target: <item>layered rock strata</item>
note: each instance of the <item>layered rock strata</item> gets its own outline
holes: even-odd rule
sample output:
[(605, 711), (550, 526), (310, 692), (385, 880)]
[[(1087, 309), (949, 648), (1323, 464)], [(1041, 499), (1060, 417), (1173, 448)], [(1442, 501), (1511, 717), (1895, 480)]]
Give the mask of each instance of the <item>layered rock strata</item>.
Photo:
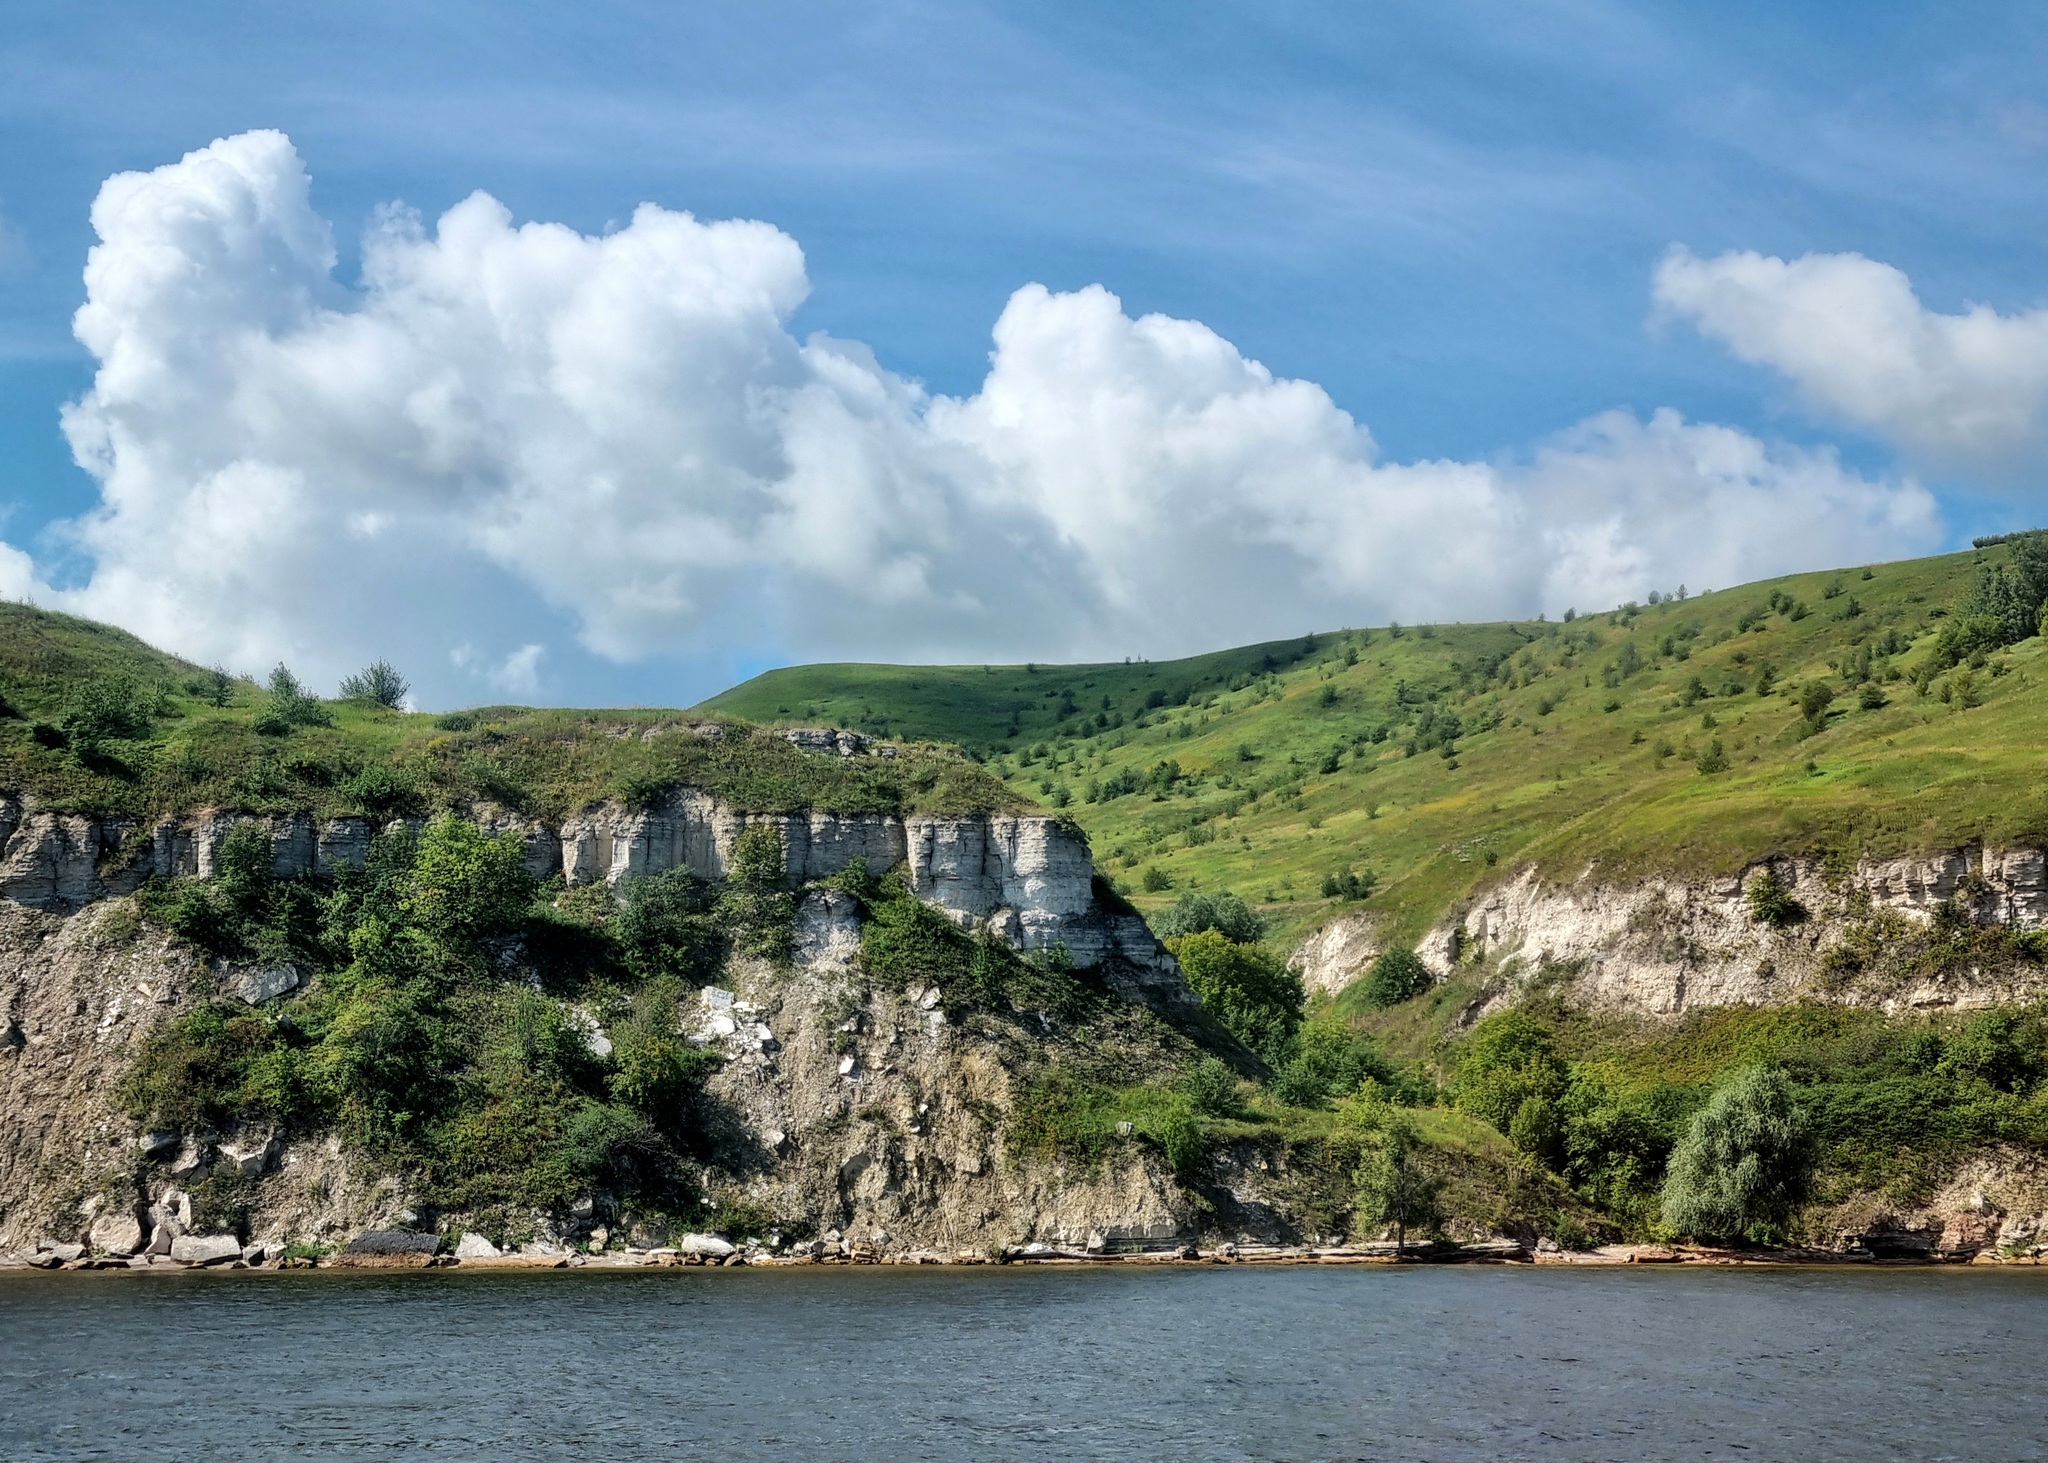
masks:
[[(1662, 1015), (1708, 1006), (1781, 1004), (1811, 998), (1892, 1010), (1982, 1006), (2036, 998), (2048, 990), (2048, 971), (2029, 963), (1900, 977), (1829, 966), (1827, 955), (1860, 925), (1889, 918), (1895, 931), (1926, 927), (1943, 910), (1970, 923), (2029, 931), (2048, 927), (2048, 862), (2040, 849), (1971, 846), (1920, 857), (1865, 861), (1845, 870), (1818, 857), (1779, 856), (1719, 878), (1688, 881), (1666, 877), (1614, 885), (1589, 876), (1569, 885), (1550, 883), (1528, 870), (1491, 889), (1433, 929), (1418, 950), (1439, 976), (1466, 960), (1501, 972), (1482, 1009), (1510, 1002), (1522, 980), (1539, 977), (1568, 982), (1575, 1000), (1594, 1008)], [(1767, 867), (1800, 908), (1802, 917), (1779, 928), (1757, 921), (1747, 891)], [(1361, 973), (1371, 942), (1353, 941), (1360, 963), (1352, 974)], [(1305, 961), (1336, 942), (1327, 939), (1302, 953)]]
[[(798, 885), (830, 877), (859, 861), (875, 874), (906, 863), (914, 891), (965, 927), (984, 928), (1026, 951), (1063, 948), (1078, 967), (1117, 964), (1147, 1001), (1185, 1004), (1185, 985), (1140, 918), (1097, 895), (1089, 847), (1073, 825), (1048, 817), (1013, 815), (934, 817), (824, 812), (764, 814), (737, 811), (698, 790), (683, 787), (648, 809), (606, 801), (554, 823), (528, 819), (488, 804), (471, 811), (486, 829), (524, 840), (529, 868), (538, 878), (558, 874), (572, 887), (684, 869), (706, 880), (724, 879), (735, 842), (750, 826), (771, 828), (782, 845), (789, 877)], [(257, 817), (213, 810), (145, 826), (126, 820), (27, 808), (16, 798), (0, 796), (0, 899), (55, 913), (72, 913), (96, 901), (131, 893), (149, 876), (212, 875), (227, 837), (240, 824), (262, 826), (271, 843), (273, 872), (280, 877), (322, 876), (363, 865), (375, 827), (365, 818)]]

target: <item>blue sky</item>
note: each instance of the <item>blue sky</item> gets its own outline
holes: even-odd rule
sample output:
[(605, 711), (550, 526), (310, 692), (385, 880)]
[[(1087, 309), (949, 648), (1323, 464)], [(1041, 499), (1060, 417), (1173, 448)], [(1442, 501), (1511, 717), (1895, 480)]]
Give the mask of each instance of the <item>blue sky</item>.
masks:
[[(362, 233), (382, 204), (401, 199), (431, 221), (479, 188), (511, 212), (597, 236), (624, 228), (638, 204), (770, 223), (801, 246), (809, 291), (786, 328), (864, 343), (887, 371), (950, 397), (972, 397), (990, 371), (991, 328), (1021, 285), (1113, 291), (1125, 314), (1196, 320), (1276, 376), (1314, 382), (1372, 434), (1380, 461), (1522, 462), (1553, 434), (1616, 408), (1646, 419), (1660, 408), (1796, 448), (1836, 450), (1846, 471), (1933, 491), (1943, 543), (2042, 517), (2030, 456), (1995, 466), (1923, 449), (1867, 412), (1833, 410), (1707, 324), (1653, 317), (1653, 278), (1665, 254), (1860, 255), (1902, 271), (1926, 308), (1949, 315), (1979, 303), (2014, 317), (2041, 305), (2048, 146), (2048, 10), (2020, 5), (1077, 5), (300, 4), (84, 5), (15, 0), (0, 56), (0, 487), (7, 536), (58, 591), (89, 583), (96, 553), (51, 527), (94, 506), (100, 485), (71, 462), (57, 410), (92, 386), (95, 358), (72, 336), (96, 193), (111, 174), (159, 168), (216, 139), (264, 128), (288, 133), (339, 253), (335, 289), (355, 287)], [(887, 622), (845, 647), (769, 623), (738, 631), (714, 613), (623, 639), (592, 629), (572, 590), (547, 587), (478, 663), (544, 644), (539, 699), (686, 700), (758, 664), (825, 652), (895, 649)], [(908, 636), (902, 654), (1023, 650), (1030, 638)], [(1395, 603), (1362, 581), (1297, 607), (1302, 615)], [(1189, 650), (1135, 620), (1118, 631), (1138, 654)], [(318, 666), (363, 647), (312, 646), (296, 630), (282, 640)], [(415, 675), (441, 700), (464, 699), (456, 669)], [(509, 596), (525, 580), (502, 557), (481, 574)], [(1226, 641), (1277, 629), (1225, 620), (1202, 628)], [(1101, 648), (1060, 630), (1044, 650)]]

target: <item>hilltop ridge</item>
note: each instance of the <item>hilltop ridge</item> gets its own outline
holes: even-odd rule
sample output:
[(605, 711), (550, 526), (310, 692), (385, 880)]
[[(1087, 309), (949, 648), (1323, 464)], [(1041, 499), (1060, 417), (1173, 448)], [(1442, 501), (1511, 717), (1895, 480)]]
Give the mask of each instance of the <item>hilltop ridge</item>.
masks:
[(1926, 559), (1809, 573), (1549, 621), (1350, 629), (1172, 662), (1062, 667), (800, 667), (768, 673), (704, 703), (704, 708), (956, 738), (1013, 790), (1061, 806), (1090, 834), (1100, 858), (1139, 904), (1157, 908), (1185, 889), (1234, 888), (1297, 933), (1364, 898), (1411, 940), (1476, 887), (1525, 864), (1558, 876), (1595, 868), (1608, 877), (1737, 870), (1772, 852), (1829, 849), (1849, 858), (1926, 851), (1979, 839), (2013, 843), (2048, 833), (2048, 802), (2036, 752), (2048, 735), (2039, 637), (1936, 667), (1939, 635), (1974, 591), (1979, 570), (1999, 571), (2013, 552), (2005, 543)]

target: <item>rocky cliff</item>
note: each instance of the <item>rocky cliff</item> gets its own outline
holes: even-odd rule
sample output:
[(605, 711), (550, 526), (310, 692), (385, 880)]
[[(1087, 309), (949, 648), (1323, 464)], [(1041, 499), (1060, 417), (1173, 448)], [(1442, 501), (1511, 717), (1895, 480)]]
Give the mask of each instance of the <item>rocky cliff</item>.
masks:
[[(1977, 1007), (2039, 998), (2048, 991), (2048, 970), (2023, 946), (1995, 936), (2048, 929), (2048, 859), (2039, 847), (1957, 847), (1926, 856), (1847, 863), (1821, 856), (1780, 856), (1716, 879), (1659, 878), (1615, 885), (1590, 872), (1573, 884), (1549, 882), (1525, 870), (1482, 892), (1429, 931), (1418, 951), (1441, 978), (1464, 966), (1492, 976), (1475, 1016), (1508, 1003), (1533, 979), (1568, 990), (1574, 1000), (1595, 1009), (1669, 1016), (1707, 1006), (1780, 1004), (1813, 1000), (1899, 1010)], [(1331, 922), (1297, 948), (1293, 961), (1311, 987), (1335, 991), (1359, 976), (1380, 948), (1369, 915), (1350, 915)], [(1767, 875), (1788, 901), (1776, 921), (1759, 917), (1750, 890)], [(1930, 958), (1938, 936), (1947, 959)]]
[[(1079, 1040), (1112, 1045), (1130, 1071), (1172, 1073), (1188, 1048), (1171, 1023), (1198, 1008), (1178, 969), (1137, 916), (1097, 886), (1086, 842), (1067, 824), (1045, 817), (898, 818), (876, 815), (748, 815), (685, 789), (649, 809), (601, 803), (551, 826), (479, 806), (478, 822), (526, 841), (529, 868), (580, 887), (681, 868), (716, 881), (746, 827), (770, 826), (782, 842), (792, 883), (809, 886), (797, 906), (792, 960), (738, 959), (684, 1011), (682, 1035), (724, 1059), (709, 1084), (715, 1156), (704, 1168), (704, 1200), (786, 1216), (796, 1228), (884, 1246), (950, 1252), (1035, 1241), (1070, 1246), (1172, 1245), (1194, 1225), (1191, 1204), (1154, 1149), (1128, 1142), (1099, 1164), (1070, 1166), (1013, 1159), (1003, 1141), (1020, 1072)], [(368, 1163), (327, 1136), (254, 1127), (143, 1133), (121, 1109), (114, 1090), (148, 1031), (211, 1000), (266, 1010), (303, 980), (204, 959), (141, 919), (130, 893), (152, 874), (208, 876), (238, 822), (266, 828), (278, 877), (320, 876), (363, 864), (373, 829), (362, 819), (253, 818), (210, 812), (145, 828), (4, 802), (0, 814), (0, 1252), (55, 1235), (118, 1252), (222, 1227), (209, 1196), (232, 1190), (245, 1232), (258, 1243), (336, 1242), (362, 1230), (429, 1222), (401, 1173)], [(858, 860), (876, 874), (901, 864), (916, 895), (957, 923), (1030, 952), (1066, 951), (1066, 960), (1121, 1001), (1083, 1036), (1052, 1016), (949, 1015), (935, 985), (892, 990), (865, 977), (856, 900), (818, 884)], [(618, 1219), (598, 1193), (582, 1213), (521, 1215), (513, 1227), (542, 1248), (577, 1242)], [(610, 1050), (601, 1024), (584, 1019), (593, 1053)]]
[[(723, 880), (734, 843), (749, 826), (772, 828), (783, 846), (789, 878), (798, 885), (830, 878), (858, 860), (876, 874), (905, 863), (914, 892), (965, 925), (987, 929), (1022, 950), (1062, 948), (1081, 967), (1117, 964), (1156, 1002), (1185, 1001), (1186, 987), (1139, 917), (1098, 890), (1086, 840), (1071, 824), (1050, 817), (1000, 814), (950, 818), (819, 812), (780, 814), (739, 812), (694, 789), (681, 788), (647, 809), (605, 801), (551, 824), (480, 803), (471, 814), (484, 828), (524, 840), (529, 870), (539, 878), (559, 875), (570, 888), (684, 869), (706, 880)], [(375, 828), (364, 818), (259, 817), (211, 810), (143, 826), (130, 821), (27, 807), (20, 798), (0, 796), (0, 899), (54, 913), (76, 912), (91, 903), (132, 893), (150, 876), (213, 875), (223, 843), (236, 825), (259, 824), (271, 839), (274, 875), (281, 878), (317, 877), (362, 866)]]

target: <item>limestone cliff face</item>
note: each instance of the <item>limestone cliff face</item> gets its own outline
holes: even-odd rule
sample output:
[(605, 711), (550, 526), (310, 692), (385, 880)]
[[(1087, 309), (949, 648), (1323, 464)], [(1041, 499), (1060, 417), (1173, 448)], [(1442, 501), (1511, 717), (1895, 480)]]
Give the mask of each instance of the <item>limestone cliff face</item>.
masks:
[[(253, 1131), (143, 1134), (119, 1108), (115, 1087), (148, 1029), (214, 998), (258, 1004), (296, 988), (304, 974), (214, 966), (139, 920), (126, 895), (151, 874), (209, 876), (238, 821), (264, 827), (279, 876), (323, 875), (364, 863), (373, 829), (364, 819), (254, 819), (211, 812), (150, 827), (34, 809), (0, 798), (0, 1252), (99, 1227), (141, 1237), (193, 1226), (192, 1192), (225, 1164), (253, 1181), (252, 1238), (331, 1240), (420, 1219), (398, 1178), (369, 1170), (325, 1137)], [(1190, 1202), (1154, 1154), (1133, 1143), (1088, 1172), (1009, 1160), (1002, 1141), (1021, 1034), (952, 1025), (933, 991), (871, 989), (859, 968), (860, 932), (854, 900), (835, 888), (810, 888), (800, 903), (792, 965), (737, 964), (691, 1015), (687, 1033), (727, 1057), (711, 1088), (726, 1125), (713, 1198), (744, 1198), (885, 1249), (978, 1250), (1010, 1242), (1166, 1244), (1193, 1230)], [(775, 829), (794, 881), (816, 882), (861, 859), (876, 873), (904, 863), (915, 892), (959, 921), (1035, 951), (1061, 946), (1123, 998), (1169, 1016), (1197, 1006), (1178, 968), (1137, 916), (1097, 889), (1087, 844), (1066, 824), (1044, 817), (895, 818), (878, 815), (747, 815), (685, 789), (653, 809), (600, 804), (551, 826), (486, 806), (472, 810), (481, 825), (525, 839), (530, 869), (586, 886), (682, 868), (716, 880), (748, 825)], [(535, 1234), (562, 1242), (586, 1232), (604, 1216), (534, 1216)], [(1059, 1040), (1048, 1024), (1030, 1040)]]
[[(1903, 930), (1927, 926), (1944, 905), (1975, 923), (2031, 930), (2048, 926), (2048, 859), (2036, 848), (1987, 849), (1979, 845), (1831, 870), (1818, 858), (1778, 857), (1723, 878), (1696, 881), (1656, 878), (1619, 886), (1589, 876), (1572, 885), (1551, 884), (1526, 871), (1487, 891), (1431, 931), (1419, 951), (1441, 976), (1459, 959), (1475, 959), (1503, 973), (1488, 989), (1481, 1012), (1512, 1001), (1522, 981), (1539, 975), (1568, 982), (1575, 1000), (1602, 1009), (1672, 1016), (1697, 1007), (1818, 999), (1887, 1009), (1974, 1007), (2035, 998), (2048, 991), (2048, 972), (2032, 964), (1893, 979), (1828, 964), (1827, 956), (1859, 927), (1888, 916)], [(1751, 917), (1745, 889), (1768, 866), (1806, 912), (1806, 917), (1780, 929), (1759, 924)]]
[[(791, 881), (800, 884), (831, 877), (859, 860), (875, 874), (906, 863), (915, 892), (965, 926), (984, 928), (1026, 951), (1063, 947), (1079, 967), (1113, 966), (1126, 995), (1157, 1005), (1192, 1004), (1184, 980), (1140, 919), (1097, 893), (1089, 847), (1072, 824), (1042, 816), (979, 815), (950, 818), (826, 812), (764, 814), (739, 812), (695, 790), (683, 787), (649, 809), (607, 801), (550, 824), (485, 804), (471, 810), (482, 827), (524, 839), (529, 869), (539, 878), (559, 874), (570, 888), (683, 868), (707, 880), (723, 879), (735, 840), (752, 825), (772, 828), (782, 844)], [(18, 798), (0, 796), (0, 900), (61, 914), (132, 892), (150, 875), (212, 875), (224, 841), (239, 823), (257, 823), (271, 839), (273, 871), (280, 877), (317, 876), (363, 865), (374, 829), (361, 817), (315, 821), (302, 815), (262, 818), (212, 810), (146, 827), (126, 820), (27, 808)]]

